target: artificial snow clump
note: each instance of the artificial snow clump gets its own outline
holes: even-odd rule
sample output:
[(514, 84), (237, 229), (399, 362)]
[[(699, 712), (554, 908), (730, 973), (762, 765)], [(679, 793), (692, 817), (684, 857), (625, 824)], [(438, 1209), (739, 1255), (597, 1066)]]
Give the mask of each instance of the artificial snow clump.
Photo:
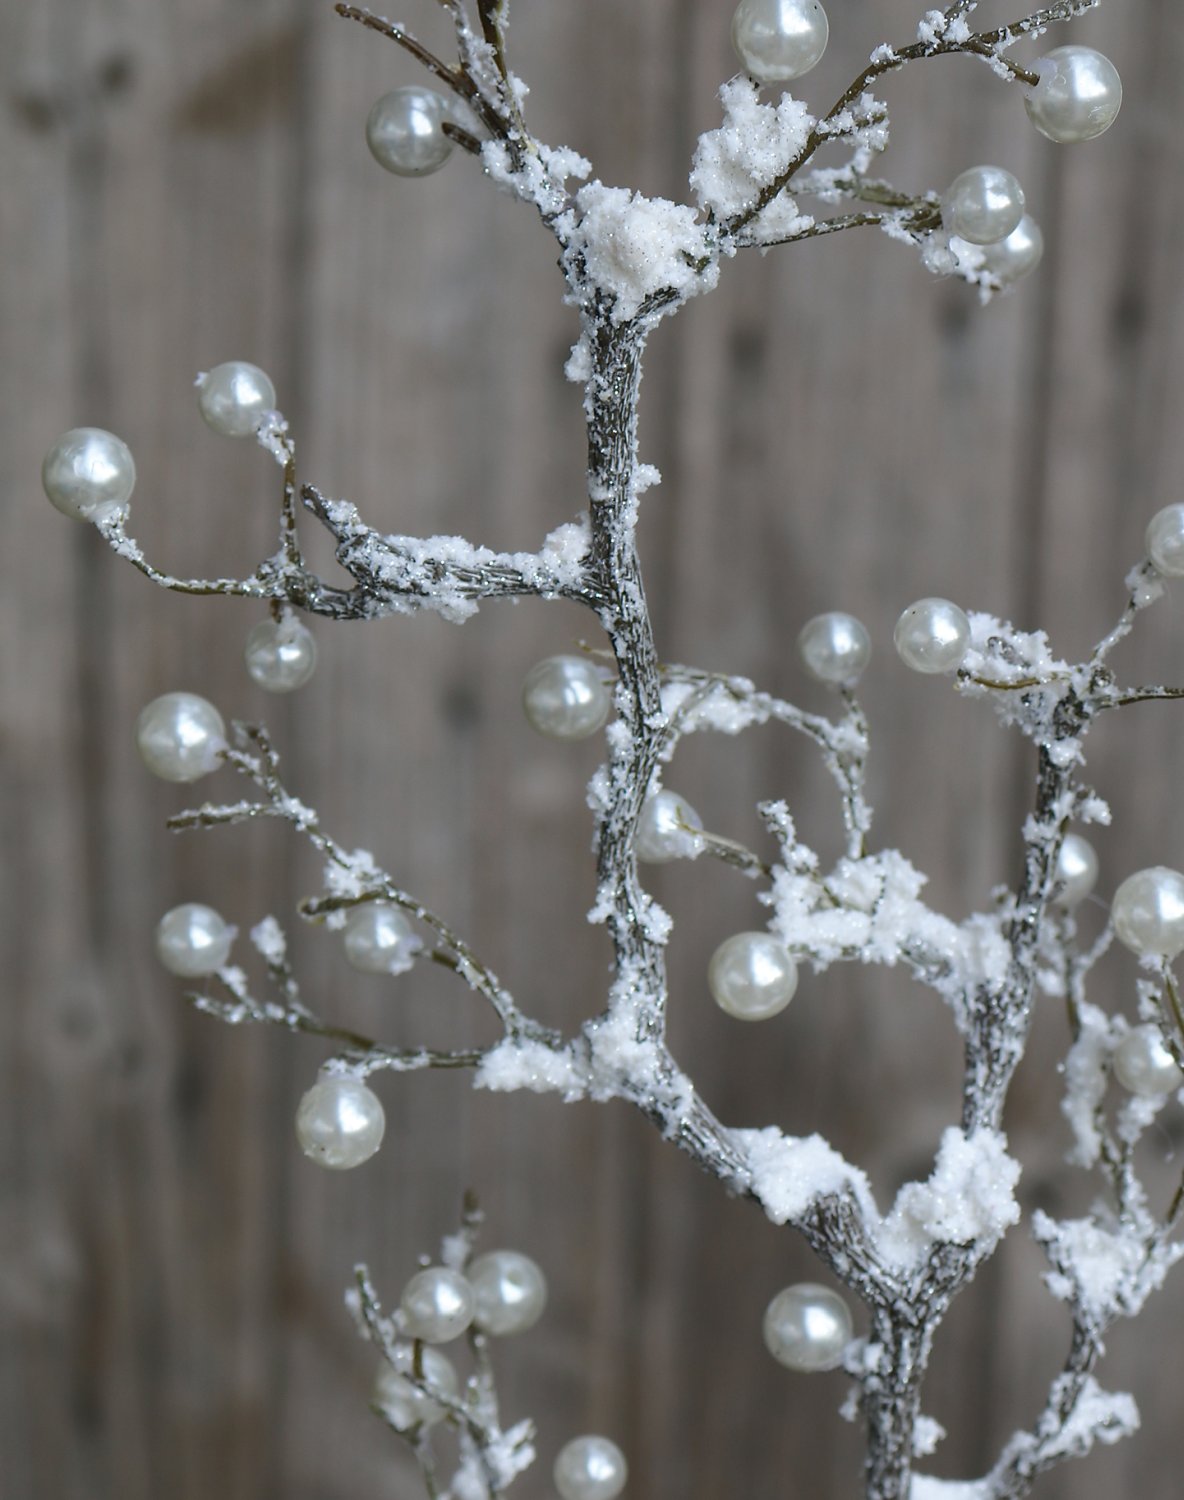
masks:
[(682, 298), (715, 286), (719, 267), (711, 261), (707, 237), (692, 208), (661, 198), (647, 198), (628, 189), (608, 187), (596, 180), (580, 189), (575, 199), (579, 217), (570, 227), (568, 258), (578, 256), (589, 279), (613, 300), (612, 322), (619, 324), (633, 319), (650, 296), (668, 291)]
[[(757, 86), (749, 78), (736, 78), (723, 85), (719, 92), (724, 109), (724, 124), (700, 137), (688, 181), (701, 206), (720, 220), (726, 220), (751, 207), (764, 188), (776, 180), (802, 152), (815, 121), (802, 102), (785, 93), (776, 105), (761, 103)], [(809, 226), (810, 218), (800, 215), (793, 197), (783, 191), (764, 209), (746, 233), (757, 242), (782, 238)]]
[(892, 1210), (884, 1223), (881, 1244), (891, 1259), (903, 1264), (918, 1264), (933, 1243), (968, 1244), (976, 1242), (995, 1243), (1021, 1216), (1013, 1193), (1021, 1172), (1018, 1162), (1008, 1155), (1002, 1134), (982, 1129), (969, 1136), (955, 1126), (944, 1131), (933, 1172), (925, 1183), (907, 1183), (898, 1194)]

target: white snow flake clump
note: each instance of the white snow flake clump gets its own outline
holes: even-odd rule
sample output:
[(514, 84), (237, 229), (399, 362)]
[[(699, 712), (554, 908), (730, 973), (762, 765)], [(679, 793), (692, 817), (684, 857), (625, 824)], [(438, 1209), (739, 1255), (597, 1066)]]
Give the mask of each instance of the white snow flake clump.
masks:
[[(777, 105), (761, 103), (757, 86), (747, 78), (736, 78), (723, 85), (719, 93), (724, 110), (724, 124), (699, 138), (689, 182), (702, 207), (724, 221), (752, 206), (761, 191), (780, 176), (802, 151), (815, 121), (801, 102), (784, 93)], [(809, 226), (812, 220), (799, 214), (794, 198), (784, 191), (767, 206), (745, 233), (757, 242), (782, 238)]]
[(712, 261), (703, 226), (698, 223), (695, 210), (662, 198), (647, 198), (628, 189), (608, 187), (596, 180), (580, 189), (575, 199), (579, 216), (569, 215), (570, 222), (562, 226), (569, 257), (579, 256), (589, 280), (613, 299), (613, 321), (619, 324), (635, 317), (649, 296), (669, 290), (681, 297), (712, 288), (718, 279), (718, 264)]
[(1014, 1193), (1021, 1167), (1007, 1152), (1004, 1137), (996, 1131), (980, 1130), (969, 1136), (955, 1126), (944, 1131), (932, 1174), (925, 1183), (908, 1183), (900, 1189), (893, 1207), (882, 1226), (881, 1246), (888, 1257), (899, 1264), (918, 1263), (933, 1243), (993, 1245), (1021, 1217)]

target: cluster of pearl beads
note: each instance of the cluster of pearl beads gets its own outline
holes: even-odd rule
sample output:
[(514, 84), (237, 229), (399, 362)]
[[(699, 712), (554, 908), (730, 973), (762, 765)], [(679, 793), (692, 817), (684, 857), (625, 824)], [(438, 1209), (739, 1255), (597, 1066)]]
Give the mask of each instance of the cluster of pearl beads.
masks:
[(799, 1283), (783, 1289), (769, 1303), (764, 1316), (763, 1333), (766, 1346), (774, 1358), (788, 1368), (803, 1372), (825, 1371), (836, 1368), (853, 1336), (852, 1319), (845, 1300), (827, 1286), (811, 1283)]
[(520, 1252), (505, 1249), (488, 1252), (474, 1259), (463, 1273), (446, 1266), (430, 1266), (414, 1274), (403, 1290), (399, 1303), (406, 1335), (430, 1344), (446, 1343), (460, 1336), (472, 1325), (485, 1334), (501, 1337), (526, 1332), (538, 1322), (546, 1306), (547, 1290), (544, 1274), (535, 1261)]

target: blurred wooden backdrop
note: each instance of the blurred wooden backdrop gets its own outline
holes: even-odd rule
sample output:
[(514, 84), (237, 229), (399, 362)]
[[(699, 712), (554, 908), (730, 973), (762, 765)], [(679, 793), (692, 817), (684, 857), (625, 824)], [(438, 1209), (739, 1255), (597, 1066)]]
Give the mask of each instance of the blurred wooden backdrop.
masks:
[[(7, 1500), (360, 1500), (419, 1494), (400, 1447), (365, 1409), (372, 1364), (340, 1307), (353, 1262), (365, 1257), (389, 1297), (452, 1222), (466, 1184), (488, 1205), (491, 1245), (518, 1245), (545, 1263), (554, 1293), (544, 1325), (502, 1351), (506, 1413), (538, 1416), (542, 1462), (514, 1493), (543, 1500), (554, 1451), (576, 1431), (606, 1430), (628, 1450), (634, 1500), (856, 1495), (856, 1437), (838, 1419), (841, 1377), (792, 1377), (764, 1355), (758, 1322), (771, 1293), (814, 1270), (804, 1247), (701, 1178), (625, 1110), (473, 1095), (462, 1078), (382, 1080), (389, 1144), (365, 1170), (333, 1177), (299, 1157), (290, 1119), (322, 1053), (280, 1034), (238, 1033), (188, 1013), (150, 953), (154, 921), (179, 900), (209, 900), (245, 927), (316, 887), (317, 869), (278, 827), (175, 840), (161, 826), (185, 795), (147, 778), (130, 742), (137, 709), (158, 692), (184, 687), (273, 727), (297, 792), (461, 928), (537, 1014), (569, 1027), (599, 1003), (606, 947), (583, 920), (592, 892), (582, 788), (597, 752), (532, 739), (516, 705), (523, 672), (592, 629), (567, 607), (492, 607), (461, 629), (431, 619), (320, 629), (321, 670), (297, 702), (265, 701), (241, 670), (241, 641), (258, 610), (161, 595), (40, 499), (39, 458), (60, 429), (94, 423), (121, 432), (138, 456), (135, 529), (154, 558), (179, 572), (246, 571), (273, 543), (276, 472), (256, 449), (218, 439), (199, 422), (190, 385), (197, 370), (240, 356), (271, 370), (299, 442), (302, 473), (388, 529), (463, 532), (495, 546), (527, 546), (581, 507), (580, 398), (559, 373), (574, 332), (546, 234), (461, 158), (423, 183), (390, 179), (368, 159), (361, 126), (373, 97), (416, 75), (392, 46), (334, 18), (325, 0), (5, 0), (0, 6), (0, 454), (6, 524), (0, 562), (5, 950), (0, 1063), (0, 1491)], [(1128, 95), (1116, 129), (1088, 147), (1054, 148), (1028, 127), (1018, 95), (966, 60), (941, 60), (890, 82), (896, 137), (884, 169), (905, 186), (938, 185), (983, 159), (1017, 170), (1048, 241), (1044, 267), (1013, 295), (982, 311), (967, 288), (934, 282), (904, 247), (854, 235), (729, 264), (720, 289), (655, 338), (643, 412), (644, 454), (666, 477), (647, 500), (643, 536), (661, 651), (825, 704), (794, 661), (798, 626), (823, 607), (857, 610), (877, 642), (865, 697), (875, 726), (876, 833), (932, 872), (934, 903), (958, 916), (1014, 875), (1032, 762), (982, 711), (896, 663), (890, 627), (905, 602), (935, 592), (1048, 628), (1062, 651), (1079, 654), (1110, 624), (1152, 511), (1182, 497), (1184, 337), (1179, 291), (1184, 30), (1172, 0), (1114, 0), (1073, 34), (1116, 58)], [(701, 975), (714, 943), (760, 916), (747, 882), (703, 862), (652, 875), (674, 916), (674, 1043), (725, 1120), (823, 1131), (870, 1169), (880, 1195), (927, 1168), (940, 1128), (956, 1116), (958, 1047), (938, 1003), (896, 974), (841, 972), (805, 981), (790, 1011), (766, 1028), (737, 1028), (710, 1005)], [(512, 40), (539, 133), (590, 154), (602, 178), (678, 197), (696, 133), (716, 121), (732, 0), (515, 0)], [(937, 1354), (927, 1407), (950, 1428), (935, 1471), (977, 1474), (1038, 1404), (1065, 1346), (1065, 1319), (1040, 1286), (1041, 1258), (1020, 1232), (957, 1307)], [(1139, 1397), (1143, 1435), (1041, 1482), (1044, 1500), (1178, 1496), (1178, 1353), (1184, 1334), (1184, 1280), (1135, 1327), (1116, 1329), (1102, 1379)], [(1103, 897), (1137, 864), (1184, 862), (1178, 714), (1152, 706), (1100, 727), (1090, 764), (1118, 825), (1099, 834)], [(808, 747), (775, 731), (686, 747), (670, 777), (717, 831), (754, 839), (757, 798), (788, 795), (807, 835), (833, 853), (838, 810)], [(348, 973), (330, 936), (304, 933), (298, 951), (307, 991), (328, 1009), (399, 1040), (487, 1035), (470, 999), (439, 973), (386, 986)], [(1089, 1193), (1060, 1163), (1066, 1139), (1056, 1105), (1064, 1017), (1047, 1003), (1010, 1109), (1026, 1201), (1071, 1212)], [(915, 0), (834, 0), (831, 49), (805, 92), (823, 106), (881, 38), (908, 39)], [(1128, 670), (1180, 680), (1184, 609), (1176, 588), (1123, 659)], [(1156, 1191), (1169, 1192), (1178, 1111), (1153, 1140)], [(1132, 967), (1115, 957), (1098, 998), (1131, 1008)], [(406, 18), (444, 41), (429, 0), (407, 0)]]

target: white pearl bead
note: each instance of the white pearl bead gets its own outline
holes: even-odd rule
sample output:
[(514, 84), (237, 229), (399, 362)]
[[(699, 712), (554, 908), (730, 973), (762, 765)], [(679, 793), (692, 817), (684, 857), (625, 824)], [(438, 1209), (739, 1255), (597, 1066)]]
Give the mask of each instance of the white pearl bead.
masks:
[(473, 1320), (475, 1309), (474, 1295), (466, 1277), (446, 1267), (434, 1266), (418, 1272), (406, 1285), (400, 1299), (408, 1336), (430, 1343), (443, 1343), (456, 1338), (468, 1328)]
[(254, 626), (248, 634), (244, 650), (244, 660), (249, 675), (260, 686), (269, 692), (284, 693), (296, 690), (309, 680), (316, 668), (317, 650), (315, 639), (310, 631), (292, 615), (287, 614), (279, 621), (265, 619)]
[(956, 604), (942, 598), (925, 598), (914, 603), (902, 613), (895, 628), (894, 641), (897, 652), (906, 665), (918, 672), (932, 674), (954, 671), (961, 663), (970, 645), (970, 628), (967, 616)]
[(627, 1478), (627, 1464), (621, 1449), (608, 1438), (597, 1435), (586, 1435), (570, 1440), (560, 1452), (554, 1465), (554, 1481), (562, 1500), (613, 1500), (624, 1488)]
[(1139, 956), (1155, 956), (1172, 959), (1184, 949), (1184, 875), (1165, 867), (1152, 867), (1135, 873), (1122, 882), (1113, 898), (1111, 917), (1116, 935), (1125, 946)]
[(1091, 844), (1080, 835), (1070, 832), (1064, 836), (1055, 865), (1054, 878), (1059, 890), (1054, 899), (1057, 906), (1067, 910), (1075, 907), (1094, 889), (1099, 871), (1097, 855)]
[(102, 429), (86, 427), (69, 430), (55, 442), (46, 455), (42, 467), (42, 482), (46, 495), (57, 509), (70, 518), (92, 522), (110, 520), (126, 515), (136, 479), (135, 464), (130, 450), (120, 438)]
[(197, 383), (199, 408), (204, 419), (213, 430), (225, 436), (239, 438), (253, 436), (262, 417), (276, 408), (276, 392), (272, 381), (262, 369), (247, 362), (233, 361), (221, 364), (200, 376)]
[[(446, 1416), (446, 1408), (420, 1388), (412, 1377), (414, 1366), (412, 1349), (400, 1345), (395, 1352), (396, 1365), (383, 1361), (376, 1377), (373, 1395), (375, 1403), (382, 1408), (396, 1429), (404, 1431), (416, 1426), (432, 1427)], [(458, 1377), (450, 1360), (437, 1349), (427, 1346), (421, 1352), (423, 1379), (436, 1391), (455, 1400), (459, 1393)]]
[(347, 1075), (324, 1075), (304, 1094), (298, 1107), (295, 1124), (298, 1141), (304, 1154), (322, 1166), (336, 1170), (350, 1169), (362, 1164), (378, 1151), (385, 1131), (385, 1116), (380, 1100), (360, 1079)]
[(409, 921), (398, 908), (384, 902), (367, 902), (350, 912), (344, 932), (344, 946), (347, 961), (360, 972), (375, 974), (396, 974), (404, 972), (411, 966), (412, 958), (420, 944)]
[(1025, 201), (1020, 183), (1010, 172), (993, 165), (981, 165), (965, 170), (956, 177), (944, 196), (942, 204), (943, 223), (950, 232), (973, 245), (993, 244), (1006, 239), (1017, 227), (1022, 219)]
[(596, 733), (606, 722), (611, 704), (609, 693), (595, 665), (584, 657), (558, 655), (539, 662), (528, 673), (523, 686), (523, 706), (528, 720), (538, 733), (557, 739), (580, 739)]
[(696, 855), (702, 847), (702, 841), (696, 836), (703, 826), (698, 813), (677, 793), (668, 789), (663, 789), (645, 798), (638, 820), (634, 843), (636, 857), (645, 863), (658, 864)]
[(453, 143), (444, 132), (443, 126), (448, 117), (447, 101), (439, 94), (429, 89), (413, 86), (397, 89), (380, 98), (371, 109), (366, 124), (366, 140), (373, 157), (385, 169), (397, 175), (414, 177), (430, 174), (442, 166), (452, 151)]
[(1145, 1097), (1153, 1097), (1184, 1087), (1184, 1075), (1166, 1046), (1157, 1027), (1148, 1025), (1130, 1030), (1118, 1045), (1113, 1058), (1113, 1070), (1121, 1085), (1132, 1093)]
[(851, 1316), (845, 1301), (827, 1286), (802, 1282), (782, 1290), (771, 1300), (765, 1313), (763, 1327), (764, 1340), (769, 1351), (778, 1362), (791, 1369), (807, 1372), (830, 1370), (838, 1366), (853, 1333)]
[(227, 964), (235, 929), (226, 923), (218, 912), (205, 905), (190, 903), (171, 909), (158, 923), (155, 940), (158, 957), (166, 969), (179, 977), (191, 978), (213, 974)]
[(1015, 229), (1004, 239), (994, 244), (981, 247), (981, 265), (1001, 285), (1010, 285), (1030, 273), (1040, 263), (1044, 248), (1043, 235), (1036, 221), (1026, 213)]
[(167, 781), (181, 783), (194, 781), (218, 768), (221, 753), (226, 747), (225, 725), (217, 709), (201, 696), (185, 692), (173, 692), (158, 697), (143, 709), (137, 722), (136, 737), (142, 760), (152, 773)]
[(1161, 510), (1154, 515), (1146, 529), (1145, 544), (1149, 559), (1160, 574), (1167, 577), (1184, 577), (1184, 504), (1173, 504)]
[(727, 939), (715, 950), (708, 968), (708, 984), (716, 1003), (728, 1014), (740, 1020), (753, 1021), (769, 1018), (783, 1010), (795, 993), (798, 981), (797, 966), (782, 941), (769, 932), (742, 932)]
[(819, 62), (826, 49), (829, 29), (826, 13), (818, 0), (740, 0), (732, 22), (732, 42), (736, 53), (748, 73), (759, 82), (765, 83), (791, 80), (808, 72)]
[(481, 1255), (467, 1267), (466, 1274), (474, 1295), (476, 1325), (489, 1334), (502, 1336), (526, 1331), (537, 1323), (545, 1308), (547, 1296), (546, 1280), (540, 1267), (527, 1256), (513, 1250), (498, 1250)]
[(1032, 70), (1039, 75), (1040, 82), (1025, 94), (1025, 104), (1031, 121), (1042, 134), (1057, 143), (1072, 143), (1094, 138), (1108, 129), (1118, 115), (1122, 101), (1121, 79), (1113, 63), (1101, 53), (1085, 46), (1067, 45), (1053, 50), (1038, 60)]
[(867, 630), (857, 618), (842, 612), (828, 612), (813, 617), (801, 628), (797, 643), (798, 652), (808, 672), (818, 681), (841, 686), (853, 686), (862, 675), (870, 659), (871, 643)]

